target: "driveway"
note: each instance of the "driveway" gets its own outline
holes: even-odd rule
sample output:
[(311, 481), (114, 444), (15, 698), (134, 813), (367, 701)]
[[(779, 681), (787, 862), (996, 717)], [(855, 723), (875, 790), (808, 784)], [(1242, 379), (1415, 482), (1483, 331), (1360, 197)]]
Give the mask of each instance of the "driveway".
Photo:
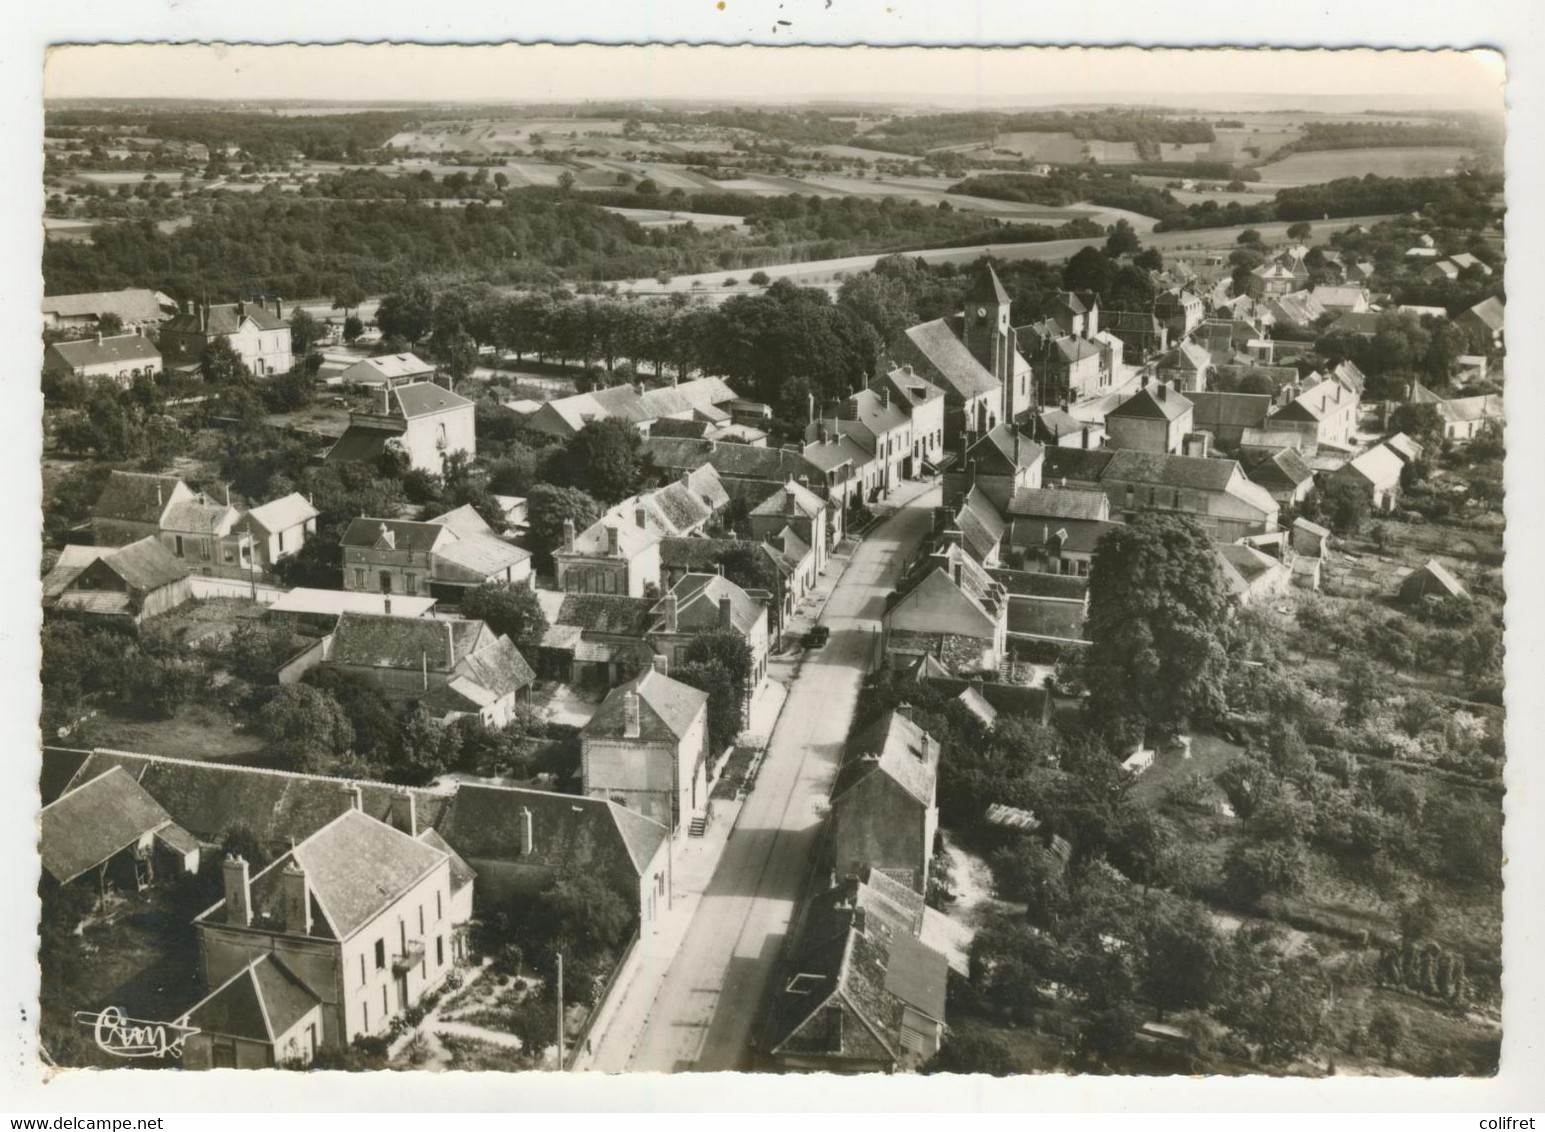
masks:
[[(809, 878), (817, 836), (859, 691), (870, 664), (885, 598), (894, 586), (900, 565), (927, 534), (940, 489), (933, 486), (914, 495), (863, 540), (827, 604), (824, 621), (832, 629), (829, 644), (805, 661), (791, 686), (757, 781), (658, 994), (626, 1058), (597, 1056), (595, 1068), (611, 1071), (716, 1071), (746, 1068), (753, 1026), (764, 1000), (795, 905)], [(615, 1049), (617, 1035), (607, 1034), (606, 1045)]]

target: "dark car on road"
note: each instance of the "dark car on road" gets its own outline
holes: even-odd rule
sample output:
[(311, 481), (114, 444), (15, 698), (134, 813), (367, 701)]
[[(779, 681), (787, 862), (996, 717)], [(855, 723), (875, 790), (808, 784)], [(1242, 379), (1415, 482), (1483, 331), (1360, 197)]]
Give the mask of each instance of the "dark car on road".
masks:
[(803, 645), (808, 648), (819, 648), (826, 644), (830, 635), (830, 627), (823, 625), (817, 625), (806, 633), (803, 638)]

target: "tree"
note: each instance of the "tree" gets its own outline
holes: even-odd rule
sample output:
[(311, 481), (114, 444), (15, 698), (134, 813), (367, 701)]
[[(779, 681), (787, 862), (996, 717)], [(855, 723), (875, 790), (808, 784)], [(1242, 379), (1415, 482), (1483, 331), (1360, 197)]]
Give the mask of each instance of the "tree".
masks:
[(289, 315), (291, 337), (292, 353), (295, 358), (302, 358), (310, 348), (322, 335), (322, 326), (310, 313), (300, 306), (295, 306)]
[(1312, 234), (1312, 226), (1306, 222), (1300, 221), (1290, 225), (1286, 230), (1286, 234), (1289, 239), (1301, 242), (1308, 240)]
[(224, 337), (216, 336), (206, 344), (200, 360), (200, 374), (209, 384), (229, 387), (237, 385), (251, 378), (251, 374), (237, 352)]
[(751, 686), (752, 653), (749, 645), (740, 634), (732, 630), (722, 630), (696, 637), (688, 647), (683, 663), (674, 675), (680, 681), (708, 693), (708, 729), (712, 748), (717, 751), (732, 743), (745, 726), (746, 709)]
[(495, 633), (508, 636), (525, 657), (534, 657), (549, 624), (535, 592), (529, 586), (504, 582), (486, 582), (480, 586), (465, 593), (461, 600), (460, 611), (464, 618), (485, 621)]
[(1232, 969), (1232, 956), (1226, 942), (1209, 916), (1200, 905), (1188, 901), (1177, 905), (1165, 905), (1147, 921), (1143, 962), (1139, 978), (1144, 995), (1162, 1013), (1210, 1007), (1226, 994)]
[(320, 689), (304, 684), (283, 685), (258, 714), (259, 731), (279, 749), (289, 767), (302, 772), (314, 772), (328, 769), (335, 760), (350, 751), (354, 738), (353, 728), (339, 703)]
[(558, 176), (557, 183), (560, 189), (566, 193), (572, 190), (576, 182), (576, 178), (572, 171), (565, 170)]
[(1333, 478), (1322, 488), (1317, 488), (1305, 499), (1304, 508), (1306, 516), (1319, 518), (1328, 524), (1339, 535), (1354, 535), (1363, 528), (1371, 512), (1371, 500), (1367, 490), (1353, 481)]
[(410, 713), (401, 724), (397, 747), (393, 761), (392, 777), (407, 784), (420, 785), (427, 783), (448, 770), (456, 763), (459, 752), (456, 736), (420, 707)]
[(577, 488), (540, 483), (532, 487), (528, 496), (528, 538), (535, 555), (550, 566), (552, 551), (562, 544), (566, 522), (572, 522), (576, 532), (582, 532), (596, 521), (602, 513), (601, 505), (592, 496)]
[(640, 452), (641, 439), (632, 424), (619, 418), (606, 418), (588, 423), (569, 441), (564, 460), (555, 469), (571, 487), (578, 488), (604, 503), (615, 503), (637, 492), (642, 468)]
[(1127, 219), (1119, 219), (1110, 231), (1105, 244), (1105, 254), (1113, 259), (1123, 255), (1133, 254), (1140, 250), (1141, 240)]
[(571, 952), (592, 957), (620, 944), (633, 923), (633, 912), (613, 888), (597, 875), (585, 872), (566, 874), (539, 894), (525, 914), (526, 931), (536, 947), (528, 950), (563, 951), (567, 959)]
[(1375, 1008), (1367, 1024), (1368, 1035), (1384, 1052), (1386, 1062), (1392, 1065), (1397, 1054), (1407, 1046), (1410, 1038), (1410, 1025), (1405, 1015), (1385, 1001)]
[(470, 376), (476, 367), (479, 359), (478, 345), (466, 331), (458, 331), (451, 339), (445, 351), (447, 373), (458, 380)]
[(331, 304), (333, 308), (342, 310), (347, 318), (351, 310), (355, 310), (364, 300), (366, 296), (363, 288), (355, 279), (347, 279), (334, 287)]
[(1064, 289), (1072, 291), (1092, 291), (1102, 296), (1110, 287), (1115, 275), (1115, 266), (1110, 258), (1094, 247), (1085, 247), (1069, 258), (1063, 268), (1062, 283)]
[(925, 1075), (948, 1073), (1006, 1076), (1018, 1071), (1012, 1052), (1003, 1040), (991, 1034), (962, 1034), (948, 1038), (920, 1071)]
[(364, 325), (361, 319), (355, 315), (350, 315), (345, 318), (343, 326), (343, 336), (346, 342), (352, 343), (359, 338), (364, 331)]
[(1236, 901), (1254, 907), (1267, 895), (1276, 894), (1290, 895), (1302, 890), (1308, 875), (1308, 856), (1304, 845), (1297, 841), (1275, 841), (1259, 842), (1243, 838), (1233, 846), (1224, 862), (1223, 872), (1225, 888)]
[(1407, 402), (1396, 406), (1390, 416), (1389, 426), (1392, 431), (1403, 432), (1426, 447), (1435, 447), (1441, 444), (1444, 434), (1444, 422), (1436, 404), (1430, 402), (1418, 403)]
[(435, 296), (427, 281), (416, 277), (401, 291), (383, 296), (377, 311), (376, 321), (383, 334), (402, 337), (414, 346), (429, 330), (434, 322)]
[(1138, 736), (1145, 728), (1158, 738), (1184, 731), (1194, 719), (1214, 718), (1223, 708), (1223, 683), (1229, 668), (1223, 640), (1230, 605), (1211, 544), (1204, 530), (1188, 517), (1143, 512), (1132, 523), (1115, 529), (1101, 539), (1095, 550), (1090, 577), (1089, 647), (1086, 663), (1090, 716), (1112, 735)]
[(1236, 240), (1237, 244), (1244, 247), (1261, 247), (1264, 241), (1260, 232), (1253, 228), (1247, 228), (1240, 232)]

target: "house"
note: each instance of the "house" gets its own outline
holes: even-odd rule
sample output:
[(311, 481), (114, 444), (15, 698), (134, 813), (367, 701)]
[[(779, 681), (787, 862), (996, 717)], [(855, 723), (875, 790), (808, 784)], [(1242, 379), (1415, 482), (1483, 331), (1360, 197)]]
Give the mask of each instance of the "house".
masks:
[[(641, 457), (663, 477), (697, 472), (710, 465), (723, 488), (733, 498), (752, 508), (778, 488), (793, 480), (828, 503), (827, 521), (830, 544), (841, 537), (844, 504), (851, 489), (850, 477), (856, 474), (845, 459), (810, 459), (799, 451), (706, 439), (649, 437), (641, 443)], [(850, 457), (855, 453), (865, 462), (869, 456), (842, 437)], [(821, 453), (831, 453), (835, 448), (828, 442), (805, 446)]]
[[(1169, 327), (1159, 319), (1158, 312), (1128, 311), (1107, 311), (1101, 319), (1102, 332), (1111, 334), (1123, 343), (1126, 359), (1134, 364), (1141, 364), (1154, 355), (1164, 353), (1169, 343)], [(1200, 299), (1195, 302), (1200, 308)]]
[[(641, 597), (579, 592), (566, 593), (537, 590), (549, 623), (539, 649), (539, 667), (543, 674), (566, 683), (603, 688), (615, 687), (651, 665), (655, 653), (647, 638), (654, 601)], [(708, 540), (678, 540), (704, 543)]]
[[(1267, 533), (1276, 529), (1279, 506), (1264, 489), (1249, 481), (1237, 461), (1196, 456), (1151, 453), (1126, 449), (1099, 453), (1081, 453), (1071, 450), (1049, 450), (1045, 476), (1047, 482), (1059, 482), (1066, 467), (1066, 479), (1078, 485), (1090, 485), (1089, 477), (1109, 497), (1111, 509), (1125, 523), (1143, 508), (1174, 511), (1188, 515), (1203, 526), (1214, 541), (1231, 542), (1248, 535)], [(1065, 456), (1106, 456), (1105, 461), (1084, 468), (1065, 460)]]
[(800, 916), (797, 933), (775, 984), (765, 1038), (759, 1044), (778, 1071), (851, 1073), (913, 1071), (933, 1056), (944, 1039), (947, 979), (950, 967), (946, 956), (921, 941), (927, 911), (913, 892), (872, 869), (862, 878), (851, 878), (814, 897)]
[(161, 350), (149, 339), (137, 332), (107, 337), (99, 333), (92, 338), (55, 342), (46, 348), (44, 358), (44, 371), (60, 376), (71, 376), (91, 380), (99, 378), (109, 380), (121, 389), (127, 389), (141, 376), (154, 378), (163, 371)]
[(645, 389), (641, 386), (621, 385), (555, 399), (545, 403), (528, 418), (527, 425), (533, 430), (566, 439), (576, 435), (586, 424), (603, 419), (621, 419), (631, 424), (647, 437), (653, 422), (660, 420), (697, 420), (716, 425), (729, 425), (738, 410), (744, 419), (755, 419), (765, 407), (739, 398), (720, 377), (706, 377), (654, 389)]
[[(867, 455), (871, 464), (872, 479), (865, 499), (872, 501), (890, 493), (905, 479), (915, 479), (923, 474), (923, 458), (918, 456), (912, 417), (900, 398), (892, 396), (888, 384), (877, 390), (863, 389), (836, 403), (820, 419), (807, 426), (805, 439), (808, 446), (828, 435), (846, 437)], [(948, 443), (949, 433), (946, 425), (944, 440)]]
[(390, 388), (397, 385), (432, 382), (438, 372), (435, 366), (420, 359), (411, 353), (365, 358), (342, 370), (336, 377), (342, 385), (372, 388)]
[(123, 768), (116, 768), (68, 790), (44, 805), (39, 815), (39, 845), (43, 874), (51, 884), (64, 886), (90, 874), (102, 895), (111, 887), (140, 890), (160, 878), (198, 873), (200, 860), (200, 843), (184, 829)]
[(883, 466), (874, 453), (843, 432), (829, 428), (825, 422), (817, 422), (813, 439), (808, 440), (798, 454), (800, 459), (814, 469), (816, 479), (811, 482), (823, 485), (828, 500), (834, 504), (831, 514), (835, 520), (843, 518), (847, 509), (878, 497), (881, 490), (880, 473)]
[(1192, 402), (1164, 381), (1151, 386), (1143, 388), (1106, 413), (1105, 424), (1111, 447), (1161, 453), (1180, 453), (1185, 437), (1193, 431), (1194, 410)]
[(1290, 571), (1282, 562), (1249, 545), (1237, 543), (1219, 544), (1215, 549), (1221, 575), (1232, 600), (1241, 605), (1246, 605), (1264, 597), (1278, 596), (1285, 592), (1290, 580)]
[(814, 553), (814, 571), (824, 571), (829, 556), (827, 503), (808, 488), (791, 479), (750, 510), (748, 520), (753, 539), (764, 541), (771, 539), (781, 540), (787, 530)]
[(63, 295), (45, 296), (40, 304), (46, 330), (90, 329), (96, 327), (107, 316), (116, 316), (123, 330), (141, 332), (155, 328), (177, 310), (175, 301), (157, 291), (140, 288), (131, 288), (114, 291)]
[(883, 360), (892, 365), (910, 365), (915, 373), (945, 392), (944, 448), (951, 453), (961, 453), (970, 441), (1002, 421), (1011, 421), (1032, 405), (1029, 364), (1020, 353), (1017, 331), (1011, 324), (1012, 303), (990, 263), (980, 268), (965, 294), (962, 314), (910, 326), (892, 339), (883, 352)]
[(944, 390), (915, 373), (911, 366), (907, 365), (883, 372), (872, 381), (869, 389), (881, 392), (910, 416), (912, 423), (912, 465), (914, 476), (943, 465), (945, 453), (945, 428), (947, 397)]
[[(214, 1023), (188, 1051), (190, 1068), (266, 1067), (294, 1060), (304, 1063), (319, 1049), (341, 1049), (358, 1037), (388, 1033), (390, 1023), (442, 984), (454, 965), (453, 938), (461, 925), (452, 922), (452, 853), (398, 826), (376, 819), (351, 806), (254, 875), (248, 862), (236, 855), (222, 862), (224, 898), (194, 919), (202, 974), (210, 992), (188, 1015)], [(266, 1003), (278, 1006), (258, 1032), (240, 1008)], [(257, 977), (263, 981), (253, 987), (254, 963), (271, 958)], [(315, 1009), (321, 1024), (305, 1021)], [(401, 810), (413, 808), (409, 794)]]
[(1017, 492), (1006, 512), (1010, 520), (1009, 543), (1022, 569), (1072, 575), (1087, 575), (1098, 540), (1118, 524), (1110, 522), (1110, 499), (1102, 490), (1086, 488), (1076, 489), (1041, 487)]
[(309, 668), (321, 665), (372, 683), (388, 703), (419, 706), (443, 722), (473, 714), (492, 727), (504, 727), (512, 719), (522, 693), (535, 681), (535, 673), (508, 637), (495, 634), (483, 621), (432, 617), (408, 617), (348, 611), (340, 613), (335, 630), (279, 669), (280, 684), (295, 683)]
[(188, 567), (176, 559), (156, 538), (148, 537), (121, 547), (67, 547), (43, 581), (44, 609), (59, 614), (77, 615), (136, 624), (180, 606), (192, 598)]
[(1379, 323), (1383, 315), (1373, 311), (1344, 313), (1335, 319), (1325, 330), (1326, 334), (1346, 334), (1372, 338), (1379, 331)]
[(722, 501), (729, 500), (711, 469), (689, 481), (678, 480), (656, 490), (636, 495), (618, 503), (582, 532), (576, 533), (566, 521), (563, 544), (553, 553), (558, 588), (567, 592), (623, 595), (638, 598), (658, 589), (661, 583), (660, 542), (665, 537), (682, 537), (698, 533), (709, 521)]
[(945, 471), (943, 478), (944, 498), (951, 499), (962, 495), (976, 487), (1000, 512), (1018, 490), (1040, 486), (1044, 446), (1026, 437), (1016, 428), (1007, 424), (999, 424), (985, 434), (966, 451), (964, 462)]
[[(1462, 445), (1485, 432), (1500, 428), (1505, 421), (1503, 396), (1492, 394), (1446, 399), (1440, 397), (1419, 383), (1412, 382), (1409, 401), (1416, 404), (1434, 404), (1442, 422), (1444, 440)], [(1390, 440), (1386, 440), (1386, 444), (1394, 447)]]
[(1210, 433), (1219, 444), (1232, 450), (1239, 446), (1247, 429), (1264, 427), (1274, 400), (1269, 394), (1225, 393), (1201, 391), (1187, 394), (1187, 398), (1192, 404), (1192, 428)]
[(684, 665), (691, 644), (699, 637), (718, 632), (733, 632), (745, 641), (751, 653), (751, 668), (748, 677), (747, 697), (753, 696), (765, 676), (769, 646), (769, 619), (766, 604), (720, 574), (687, 573), (675, 582), (650, 611), (652, 621), (647, 635), (657, 654), (668, 658), (670, 669)]
[(241, 526), (250, 538), (253, 557), (258, 570), (269, 572), (277, 562), (299, 552), (309, 537), (315, 535), (318, 512), (306, 497), (294, 492), (288, 495), (248, 510), (241, 520)]
[(1318, 291), (1297, 291), (1282, 295), (1271, 296), (1264, 301), (1272, 317), (1274, 325), (1302, 330), (1312, 328), (1330, 312), (1322, 303)]
[(159, 341), (168, 366), (181, 369), (196, 369), (210, 343), (218, 339), (226, 341), (253, 375), (261, 377), (288, 373), (293, 366), (290, 324), (282, 314), (282, 300), (274, 299), (271, 305), (265, 301), (241, 302), (215, 305), (188, 303), (161, 326)]
[(1315, 287), (1311, 293), (1313, 298), (1324, 311), (1335, 315), (1366, 312), (1369, 308), (1369, 296), (1366, 288), (1356, 284), (1340, 285), (1322, 285)]
[(1485, 343), (1488, 349), (1500, 349), (1503, 343), (1505, 324), (1505, 308), (1502, 298), (1492, 296), (1478, 303), (1455, 317), (1455, 323), (1473, 335), (1476, 339)]
[(733, 562), (735, 571), (743, 571), (738, 580), (745, 582), (760, 581), (753, 588), (764, 592), (772, 585), (767, 604), (770, 634), (775, 642), (798, 606), (814, 588), (818, 576), (814, 549), (786, 524), (761, 540), (723, 539), (695, 537), (662, 539), (660, 546), (663, 586), (672, 587), (686, 575), (715, 573), (725, 569), (727, 563)]
[(1010, 592), (1007, 605), (1007, 634), (1010, 639), (1033, 644), (1050, 644), (1060, 647), (1083, 647), (1090, 643), (1086, 626), (1088, 610), (1087, 583), (1084, 579), (1046, 574), (1028, 574), (1025, 578), (1070, 584), (1067, 588), (1077, 588), (1076, 594)]
[[(490, 898), (501, 906), (540, 891), (555, 879), (581, 872), (598, 878), (623, 899), (644, 931), (652, 924), (656, 897), (664, 905), (669, 878), (665, 828), (634, 812), (604, 800), (523, 788), (452, 782), (431, 788), (405, 789), (374, 781), (348, 780), (218, 763), (108, 751), (87, 752), (44, 748), (42, 781), (45, 802), (116, 767), (122, 767), (204, 845), (220, 845), (235, 826), (244, 826), (266, 845), (288, 845), (305, 839), (352, 806), (452, 854), (448, 919), (457, 928), (472, 918), (474, 868), (478, 902)], [(459, 931), (451, 944), (463, 958), (463, 942)]]
[(1426, 563), (1410, 572), (1399, 584), (1399, 595), (1402, 601), (1418, 603), (1427, 597), (1468, 599), (1470, 595), (1450, 571), (1435, 559), (1429, 559)]
[(596, 713), (580, 732), (583, 791), (586, 797), (606, 799), (646, 816), (675, 834), (681, 830), (689, 817), (706, 807), (708, 801), (707, 768), (709, 753), (706, 693), (675, 680), (653, 667), (608, 693)]
[(1082, 420), (1071, 415), (1066, 407), (1045, 410), (1031, 417), (1031, 438), (1042, 445), (1089, 449), (1098, 449), (1104, 445), (1106, 436), (1103, 424)]
[(1373, 278), (1376, 271), (1375, 265), (1368, 261), (1359, 261), (1348, 265), (1345, 269), (1345, 276), (1349, 282), (1368, 284)]
[(971, 485), (947, 504), (934, 510), (934, 535), (937, 546), (955, 545), (964, 550), (974, 561), (988, 569), (997, 568), (1008, 525), (996, 507), (979, 486)]
[(900, 709), (889, 711), (851, 740), (831, 791), (831, 849), (838, 878), (860, 875), (867, 868), (876, 870), (920, 893), (925, 893), (938, 825), (936, 794), (940, 749), (938, 742)]
[(1276, 261), (1269, 261), (1250, 271), (1246, 283), (1246, 292), (1252, 298), (1259, 300), (1285, 295), (1299, 289), (1300, 280), (1293, 270)]
[(378, 388), (382, 400), (377, 410), (351, 413), (348, 427), (324, 456), (328, 462), (376, 462), (388, 451), (405, 455), (409, 468), (442, 475), (446, 457), (460, 453), (471, 459), (476, 455), (475, 413), (473, 402), (433, 382), (424, 381)]
[(947, 545), (922, 559), (889, 597), (881, 620), (887, 654), (933, 653), (952, 671), (996, 671), (1007, 658), (1007, 591), (960, 546)]
[(1205, 390), (1207, 386), (1207, 377), (1212, 365), (1211, 353), (1194, 342), (1184, 340), (1180, 344), (1161, 356), (1154, 367), (1158, 381), (1173, 384), (1178, 391), (1187, 393)]
[(417, 521), (361, 517), (351, 521), (342, 538), (343, 588), (350, 591), (415, 596), (428, 595), (453, 604), (467, 591), (487, 583), (529, 584), (531, 577), (530, 553), (498, 537), (469, 506), (427, 521)]
[(1033, 368), (1038, 376), (1039, 391), (1036, 399), (1038, 404), (1055, 404), (1086, 401), (1100, 396), (1112, 381), (1111, 371), (1107, 367), (1109, 360), (1099, 343), (1063, 332), (1054, 321), (1044, 321), (1015, 329), (1019, 339), (1030, 347)]
[(1296, 507), (1312, 490), (1314, 483), (1314, 472), (1295, 447), (1280, 447), (1268, 449), (1249, 449), (1241, 453), (1241, 464), (1250, 480), (1265, 489), (1281, 507)]
[(1395, 451), (1383, 444), (1378, 444), (1358, 455), (1331, 474), (1331, 482), (1351, 482), (1369, 496), (1374, 511), (1390, 512), (1397, 506), (1400, 490), (1400, 478), (1405, 462)]
[(1283, 388), (1279, 393), (1280, 404), (1271, 412), (1268, 426), (1275, 429), (1292, 428), (1308, 433), (1312, 430), (1316, 445), (1347, 449), (1355, 446), (1355, 436), (1359, 420), (1360, 398), (1358, 391), (1336, 377), (1323, 377), (1317, 373)]
[[(1177, 342), (1191, 334), (1202, 322), (1205, 317), (1205, 305), (1200, 295), (1187, 288), (1173, 288), (1160, 292), (1154, 300), (1153, 313), (1164, 328), (1169, 342)], [(1165, 347), (1160, 343), (1157, 351), (1162, 353)], [(1114, 328), (1119, 335), (1120, 328)]]

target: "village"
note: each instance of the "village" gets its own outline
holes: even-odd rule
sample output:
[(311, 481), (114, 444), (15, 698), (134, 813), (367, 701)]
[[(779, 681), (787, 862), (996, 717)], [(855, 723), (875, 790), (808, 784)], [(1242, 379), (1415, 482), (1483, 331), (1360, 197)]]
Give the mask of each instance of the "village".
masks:
[(812, 287), (764, 271), (722, 281), (728, 296), (667, 295), (647, 278), (589, 291), (414, 278), (385, 293), (340, 278), (325, 298), (143, 285), (44, 298), (42, 1046), (55, 1065), (106, 1065), (73, 1016), (109, 1005), (186, 1028), (183, 1068), (394, 1068), (628, 1071), (1492, 1074), (1500, 1046), (1504, 342), (1502, 211), (1493, 180), (1462, 170), (1328, 219), (1242, 222), (1184, 248), (1114, 217), (1062, 259), (981, 254), (938, 264), (896, 253)]

